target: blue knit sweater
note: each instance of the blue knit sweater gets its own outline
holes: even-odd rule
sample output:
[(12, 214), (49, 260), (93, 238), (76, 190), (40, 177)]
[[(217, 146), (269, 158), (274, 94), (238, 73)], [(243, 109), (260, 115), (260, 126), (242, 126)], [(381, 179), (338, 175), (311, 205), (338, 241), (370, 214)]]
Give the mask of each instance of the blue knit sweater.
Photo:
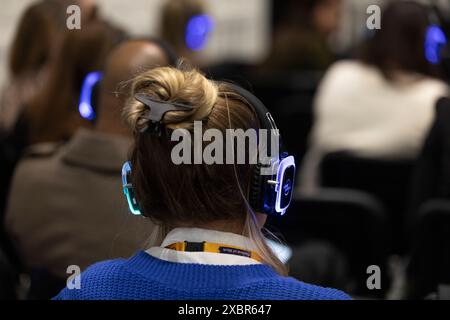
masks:
[(74, 299), (93, 299), (136, 300), (140, 299), (171, 300), (297, 300), (303, 299), (320, 300), (350, 299), (345, 293), (334, 289), (324, 288), (300, 282), (292, 278), (279, 276), (273, 269), (266, 265), (261, 264), (238, 266), (223, 266), (179, 263), (169, 262), (155, 258), (142, 251), (127, 260), (121, 259), (100, 262), (90, 267), (81, 274), (81, 289), (63, 289), (55, 299), (59, 300)]

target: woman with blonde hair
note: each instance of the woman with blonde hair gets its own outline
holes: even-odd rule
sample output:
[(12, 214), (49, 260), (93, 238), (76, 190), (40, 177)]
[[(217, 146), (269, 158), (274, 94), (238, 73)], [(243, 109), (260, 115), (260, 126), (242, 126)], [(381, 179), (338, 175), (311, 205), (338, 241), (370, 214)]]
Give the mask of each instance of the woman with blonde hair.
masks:
[[(190, 140), (196, 139), (194, 131), (199, 123), (205, 137), (212, 128), (216, 132), (226, 133), (228, 129), (254, 129), (259, 133), (266, 128), (278, 138), (276, 127), (269, 113), (258, 99), (246, 90), (231, 84), (211, 82), (196, 70), (183, 70), (167, 67), (161, 67), (144, 72), (133, 80), (131, 98), (125, 107), (124, 116), (134, 133), (134, 144), (130, 161), (124, 165), (122, 176), (124, 191), (132, 213), (147, 217), (159, 226), (159, 232), (155, 233), (150, 248), (126, 260), (112, 260), (93, 265), (81, 275), (81, 290), (64, 289), (55, 299), (215, 299), (253, 299), (349, 299), (347, 295), (337, 290), (323, 288), (303, 283), (288, 277), (286, 268), (266, 244), (262, 229), (268, 214), (282, 216), (289, 205), (292, 194), (295, 169), (293, 158), (284, 152), (274, 152), (270, 146), (266, 153), (271, 161), (257, 161), (257, 164), (217, 160), (211, 164), (174, 161), (173, 155), (179, 142), (173, 140), (176, 132)], [(183, 158), (192, 160), (196, 151), (195, 140), (191, 149), (183, 151)], [(205, 149), (213, 143), (203, 138), (201, 146)], [(252, 151), (250, 142), (245, 151), (248, 160)], [(223, 147), (226, 153), (230, 148)], [(234, 153), (231, 158), (236, 161)]]

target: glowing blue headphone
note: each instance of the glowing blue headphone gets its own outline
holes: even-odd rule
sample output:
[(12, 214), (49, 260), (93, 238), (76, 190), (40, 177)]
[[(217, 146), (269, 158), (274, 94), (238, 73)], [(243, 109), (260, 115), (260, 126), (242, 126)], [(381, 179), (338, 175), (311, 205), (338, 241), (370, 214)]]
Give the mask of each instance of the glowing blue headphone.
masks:
[(141, 211), (140, 211), (138, 203), (135, 196), (133, 187), (131, 183), (131, 165), (129, 161), (128, 161), (126, 162), (125, 162), (122, 168), (122, 181), (123, 191), (125, 196), (131, 213), (135, 215), (141, 215)]
[(186, 25), (185, 34), (185, 40), (186, 46), (190, 49), (194, 51), (199, 51), (203, 49), (206, 45), (210, 33), (214, 28), (214, 22), (211, 16), (204, 14), (200, 15), (195, 15), (191, 17)]
[(426, 35), (425, 46), (425, 55), (428, 62), (435, 65), (439, 64), (441, 61), (441, 53), (443, 48), (448, 44), (448, 40), (442, 28), (439, 25), (433, 24), (428, 27)]
[(443, 58), (443, 50), (448, 44), (448, 40), (444, 30), (441, 25), (442, 25), (442, 20), (441, 15), (437, 6), (435, 5), (429, 5), (429, 26), (426, 32), (425, 45), (425, 56), (428, 62), (434, 65), (440, 64)]
[[(253, 211), (275, 216), (283, 216), (286, 212), (291, 202), (294, 190), (294, 184), (296, 167), (294, 157), (288, 154), (284, 149), (280, 141), (278, 153), (274, 155), (269, 154), (270, 160), (266, 163), (258, 162), (255, 166), (250, 178), (250, 185), (249, 189), (248, 202)], [(247, 90), (233, 84), (227, 84), (243, 97), (249, 104), (258, 117), (261, 129), (269, 130), (271, 133), (276, 132), (281, 141), (275, 122), (270, 113), (259, 99)], [(160, 121), (166, 112), (173, 110), (180, 110), (187, 106), (174, 103), (162, 101), (156, 101), (148, 97), (144, 97), (137, 95), (134, 97), (139, 101), (147, 105), (152, 110), (154, 125), (150, 126), (152, 129), (148, 130), (148, 134), (161, 135), (156, 131), (161, 130), (162, 125)], [(141, 215), (141, 211), (135, 193), (132, 183), (131, 175), (132, 169), (130, 162), (126, 162), (122, 168), (122, 187), (131, 213), (135, 215)], [(267, 147), (271, 138), (269, 133)], [(271, 151), (269, 147), (267, 151)]]
[(83, 81), (80, 94), (78, 107), (79, 113), (83, 118), (92, 121), (94, 120), (96, 116), (94, 100), (93, 97), (99, 83), (103, 77), (103, 73), (97, 71), (95, 72), (91, 72), (86, 75)]

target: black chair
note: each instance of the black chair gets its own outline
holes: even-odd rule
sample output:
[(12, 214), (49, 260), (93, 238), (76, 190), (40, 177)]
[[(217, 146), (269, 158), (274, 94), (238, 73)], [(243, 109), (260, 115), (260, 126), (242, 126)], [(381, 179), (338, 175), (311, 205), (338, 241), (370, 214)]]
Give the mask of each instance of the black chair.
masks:
[(6, 254), (0, 249), (0, 300), (17, 300), (16, 290), (18, 286), (19, 280), (19, 274), (18, 270), (14, 267), (13, 263), (9, 260)]
[(56, 296), (61, 290), (65, 288), (66, 284), (66, 279), (54, 275), (45, 269), (32, 269), (30, 272), (30, 287), (27, 296), (27, 300), (49, 300)]
[(382, 202), (385, 208), (391, 228), (390, 241), (393, 244), (392, 251), (396, 253), (404, 253), (406, 246), (406, 212), (408, 207), (414, 161), (408, 160), (391, 160), (373, 159), (358, 157), (346, 152), (335, 152), (325, 156), (321, 164), (321, 184), (323, 187), (355, 189), (372, 194)]
[(413, 247), (409, 264), (407, 269), (408, 281), (408, 298), (415, 299), (420, 299), (435, 291), (439, 284), (445, 284), (450, 285), (450, 201), (437, 199), (428, 202), (421, 206), (414, 224), (412, 238), (412, 245)]
[(374, 198), (367, 194), (362, 192), (340, 189), (323, 189), (318, 194), (309, 196), (305, 195), (300, 195), (294, 200), (286, 215), (278, 219), (270, 219), (268, 223), (270, 229), (276, 232), (280, 232), (289, 245), (296, 245), (311, 241), (326, 241), (330, 243), (347, 257), (352, 275), (357, 285), (354, 294), (365, 296), (381, 296), (389, 284), (386, 274), (382, 276), (382, 290), (375, 292), (367, 290), (366, 281), (369, 276), (366, 272), (369, 265), (378, 265), (383, 272), (387, 272), (386, 263), (387, 256), (386, 247), (386, 239), (384, 235), (386, 223), (386, 216), (382, 205)]
[(290, 154), (294, 155), (299, 163), (306, 152), (307, 148), (309, 134), (313, 125), (313, 101), (320, 81), (323, 73), (316, 71), (299, 72), (290, 73), (286, 72), (273, 73), (268, 77), (259, 77), (252, 80), (254, 92), (258, 96), (271, 112), (283, 137), (283, 141), (284, 145)]

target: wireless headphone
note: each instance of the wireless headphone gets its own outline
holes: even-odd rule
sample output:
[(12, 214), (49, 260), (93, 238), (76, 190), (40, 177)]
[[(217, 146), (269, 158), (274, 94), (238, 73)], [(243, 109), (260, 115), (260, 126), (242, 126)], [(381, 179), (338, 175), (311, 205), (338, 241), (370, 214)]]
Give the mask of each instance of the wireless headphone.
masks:
[(98, 71), (94, 71), (96, 72), (91, 72), (86, 75), (83, 81), (81, 90), (80, 94), (79, 103), (78, 109), (81, 116), (85, 119), (92, 121), (94, 121), (96, 117), (96, 113), (99, 89), (100, 82), (103, 77), (103, 73)]
[[(289, 155), (284, 149), (281, 142), (281, 137), (278, 132), (276, 125), (270, 113), (260, 100), (250, 92), (236, 85), (227, 83), (232, 89), (243, 97), (248, 103), (259, 119), (260, 125), (260, 129), (264, 129), (268, 130), (267, 141), (267, 149), (268, 161), (262, 161), (258, 156), (258, 162), (254, 167), (250, 180), (250, 185), (248, 198), (248, 202), (254, 212), (264, 213), (268, 215), (280, 216), (284, 215), (289, 206), (292, 199), (296, 167), (294, 157)], [(130, 162), (126, 162), (123, 166), (122, 171), (122, 179), (123, 191), (127, 200), (131, 213), (138, 215), (142, 215), (133, 187), (131, 179), (131, 166)], [(279, 151), (275, 154), (271, 154), (270, 144), (274, 134), (279, 141)], [(157, 102), (153, 107), (159, 107), (165, 103)], [(171, 104), (168, 101), (165, 108)], [(158, 111), (163, 116), (164, 112)]]
[(438, 9), (435, 5), (431, 5), (429, 11), (430, 9), (429, 18), (430, 24), (428, 28), (426, 33), (425, 46), (425, 56), (428, 62), (435, 65), (440, 64), (444, 57), (445, 53), (448, 57), (448, 39), (442, 26), (441, 20), (442, 22), (441, 16)]
[(212, 17), (205, 14), (201, 14), (192, 16), (188, 21), (185, 28), (185, 43), (188, 48), (194, 51), (200, 51), (206, 46), (209, 35), (214, 28), (214, 22)]
[[(95, 71), (87, 74), (83, 80), (79, 98), (78, 111), (81, 117), (90, 121), (95, 121), (99, 94), (100, 90), (99, 90), (103, 76), (103, 73), (99, 71)], [(147, 41), (152, 43), (158, 45), (165, 54), (167, 58), (170, 66), (175, 66), (177, 62), (177, 57), (173, 50), (163, 41), (156, 38), (134, 38), (131, 40), (140, 41)]]

